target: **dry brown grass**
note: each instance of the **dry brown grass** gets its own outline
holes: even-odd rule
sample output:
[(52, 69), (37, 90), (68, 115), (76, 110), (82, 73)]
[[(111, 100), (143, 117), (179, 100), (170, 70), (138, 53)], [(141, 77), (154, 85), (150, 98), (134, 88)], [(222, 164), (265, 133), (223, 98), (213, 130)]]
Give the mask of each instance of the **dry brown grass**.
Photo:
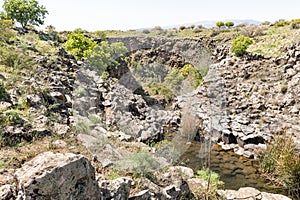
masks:
[(39, 154), (44, 152), (49, 151), (57, 153), (67, 153), (81, 154), (85, 156), (91, 160), (91, 156), (84, 146), (83, 146), (77, 142), (76, 138), (61, 139), (67, 143), (67, 146), (56, 145), (52, 137), (46, 137), (42, 139), (29, 142), (24, 142), (16, 146), (12, 147), (5, 147), (1, 148), (0, 153), (0, 163), (2, 163), (2, 168), (19, 168), (22, 164), (38, 155)]

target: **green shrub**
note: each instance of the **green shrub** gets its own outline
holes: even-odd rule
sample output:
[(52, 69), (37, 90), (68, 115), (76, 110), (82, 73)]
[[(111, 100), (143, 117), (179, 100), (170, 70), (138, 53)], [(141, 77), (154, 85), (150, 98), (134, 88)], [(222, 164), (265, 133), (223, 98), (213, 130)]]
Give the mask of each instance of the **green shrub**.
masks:
[(288, 189), (290, 193), (300, 198), (300, 158), (295, 149), (296, 145), (293, 140), (291, 136), (288, 136), (284, 131), (283, 135), (279, 135), (275, 136), (274, 140), (267, 148), (266, 152), (263, 153), (260, 158), (260, 170), (263, 175), (277, 185), (280, 185)]
[[(30, 44), (30, 47), (32, 47), (31, 51), (33, 48), (35, 52), (36, 50), (44, 55), (46, 54), (50, 54), (52, 55), (56, 53), (57, 51), (55, 46), (51, 44), (48, 40), (48, 38), (40, 38), (42, 37), (37, 34), (32, 32), (30, 32), (19, 37), (19, 39), (22, 43), (23, 44)], [(25, 50), (29, 49), (28, 48), (27, 46)], [(51, 35), (50, 37), (52, 37)]]
[(101, 43), (90, 52), (87, 58), (88, 58), (88, 63), (94, 67), (96, 67), (101, 75), (105, 78), (105, 77), (108, 78), (109, 74), (105, 73), (103, 74), (108, 68), (109, 67), (113, 67), (111, 66), (117, 67), (119, 64), (116, 59), (122, 57), (127, 53), (127, 49), (122, 42), (118, 42), (110, 44), (106, 41), (102, 41)]
[(154, 182), (156, 182), (156, 178), (153, 174), (160, 166), (159, 162), (148, 152), (140, 151), (142, 152), (139, 152), (133, 153), (127, 156), (126, 156), (117, 162), (115, 166), (119, 170), (127, 172), (132, 173), (134, 178), (146, 177), (147, 178)]
[(300, 19), (293, 19), (292, 21), (291, 19), (290, 25), (291, 29), (299, 29), (300, 27)]
[(249, 46), (250, 45), (254, 43), (254, 40), (248, 37), (246, 37), (242, 35), (240, 36), (239, 36), (233, 40), (231, 49), (233, 53), (237, 56), (241, 56), (245, 54), (246, 54), (247, 51), (246, 51)]
[(9, 96), (7, 92), (6, 91), (4, 83), (1, 81), (0, 82), (0, 100), (4, 100), (5, 99)]
[(278, 27), (282, 27), (290, 24), (290, 22), (286, 21), (282, 19), (277, 21), (273, 24), (273, 26)]
[(202, 80), (202, 76), (199, 70), (195, 68), (192, 64), (185, 64), (187, 65), (183, 65), (185, 66), (179, 70), (179, 73), (185, 78), (191, 77), (191, 80), (193, 84), (196, 87), (200, 85), (198, 84), (200, 84)]
[(260, 24), (262, 25), (270, 25), (272, 23), (268, 21), (265, 21)]
[(146, 29), (145, 28), (142, 32), (142, 33), (147, 34), (151, 33), (150, 32), (150, 30)]
[(23, 124), (25, 121), (21, 118), (20, 113), (22, 111), (14, 110), (8, 110), (3, 113), (1, 113), (0, 117), (1, 127), (17, 125), (18, 124)]
[(0, 20), (0, 43), (4, 42), (7, 43), (8, 43), (13, 40), (16, 36), (16, 32), (12, 30), (13, 26), (11, 25), (13, 25), (11, 20)]
[(5, 66), (13, 69), (14, 70), (23, 69), (23, 68), (27, 69), (34, 66), (34, 64), (32, 61), (32, 57), (28, 56), (25, 52), (19, 49), (14, 48), (13, 46), (2, 46), (4, 47), (0, 47), (0, 64), (5, 65)]
[(147, 91), (148, 91), (151, 96), (155, 96), (156, 95), (164, 97), (164, 98), (169, 104), (174, 97), (174, 95), (171, 89), (167, 88), (167, 87), (160, 83), (153, 83), (151, 84), (147, 84), (149, 85), (145, 88), (146, 90)]
[(208, 169), (204, 169), (202, 170), (198, 170), (197, 173), (196, 178), (200, 178), (205, 180), (205, 181), (209, 182), (210, 187), (215, 188), (213, 189), (218, 189), (221, 185), (222, 187), (224, 183), (221, 181), (220, 180), (220, 175), (215, 172), (211, 171)]
[(103, 71), (101, 75), (101, 76), (103, 80), (107, 80), (109, 77), (109, 72), (105, 71)]
[(205, 180), (205, 181), (209, 183), (207, 188), (200, 188), (197, 190), (192, 192), (195, 194), (196, 198), (196, 199), (215, 200), (223, 200), (224, 198), (217, 193), (217, 190), (221, 188), (224, 184), (220, 179), (219, 175), (217, 173), (213, 172), (208, 169), (204, 169), (202, 170), (198, 170), (196, 176), (196, 178), (200, 178)]
[(95, 31), (94, 34), (95, 36), (101, 39), (101, 41), (102, 41), (106, 40), (107, 36), (105, 32), (106, 31), (102, 31), (98, 30), (99, 31)]
[(290, 25), (291, 29), (299, 29), (300, 28), (300, 24), (296, 23), (291, 23)]
[(84, 57), (86, 57), (97, 47), (97, 43), (90, 38), (86, 37), (82, 31), (78, 31), (78, 30), (73, 32), (68, 35), (68, 39), (63, 45), (63, 47), (78, 59), (80, 59)]
[(55, 28), (54, 26), (50, 25), (49, 25), (45, 27), (45, 31), (48, 35), (49, 39), (47, 39), (45, 40), (49, 40), (50, 38), (50, 40), (55, 41), (59, 41), (59, 37), (58, 33)]
[(179, 69), (175, 68), (174, 68), (169, 71), (169, 72), (166, 76), (164, 80), (164, 85), (165, 85), (169, 88), (171, 88), (175, 90), (178, 90), (180, 86), (181, 82), (186, 78), (181, 74), (179, 73)]

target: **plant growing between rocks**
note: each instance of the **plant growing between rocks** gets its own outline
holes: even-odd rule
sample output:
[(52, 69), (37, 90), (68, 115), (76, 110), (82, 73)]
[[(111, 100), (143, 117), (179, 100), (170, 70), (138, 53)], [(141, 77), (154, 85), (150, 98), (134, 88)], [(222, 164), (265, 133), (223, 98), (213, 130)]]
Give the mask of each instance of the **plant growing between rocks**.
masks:
[(134, 178), (139, 178), (143, 177), (147, 178), (153, 182), (157, 182), (155, 177), (153, 173), (157, 170), (159, 169), (160, 165), (156, 159), (148, 152), (141, 151), (139, 152), (133, 153), (124, 157), (116, 163), (116, 169), (120, 170), (121, 171), (132, 173)]
[(3, 81), (0, 81), (0, 100), (3, 100), (9, 97), (9, 96), (7, 92), (4, 84)]
[(82, 30), (77, 30), (73, 32), (72, 32), (68, 35), (68, 39), (62, 46), (68, 51), (72, 54), (78, 59), (80, 59), (84, 57), (86, 57), (96, 48), (97, 44), (97, 43), (90, 38), (85, 36)]
[(239, 57), (239, 56), (243, 56), (245, 53), (246, 55), (247, 49), (250, 45), (254, 43), (254, 40), (248, 37), (246, 37), (242, 35), (240, 36), (239, 36), (233, 40), (231, 49), (234, 54)]
[(260, 160), (260, 170), (263, 176), (270, 180), (273, 184), (281, 186), (289, 190), (289, 193), (299, 198), (300, 198), (300, 158), (298, 154), (295, 150), (296, 145), (293, 140), (291, 136), (289, 136), (284, 131), (282, 135), (276, 135), (274, 139), (273, 143), (269, 144), (267, 150), (261, 155)]
[(197, 195), (199, 199), (203, 199), (207, 200), (212, 199), (224, 199), (217, 194), (217, 190), (223, 187), (224, 185), (224, 184), (221, 180), (220, 182), (220, 177), (217, 173), (210, 170), (211, 169), (205, 168), (207, 169), (199, 170), (197, 171), (196, 178), (200, 178), (204, 180), (208, 183), (207, 188), (202, 188), (195, 194)]
[(106, 41), (102, 41), (99, 45), (95, 47), (92, 51), (87, 54), (87, 61), (91, 66), (95, 67), (105, 80), (109, 77), (108, 68), (116, 68), (120, 65), (117, 59), (120, 58), (124, 57), (127, 52), (127, 49), (122, 42), (118, 42), (110, 44)]

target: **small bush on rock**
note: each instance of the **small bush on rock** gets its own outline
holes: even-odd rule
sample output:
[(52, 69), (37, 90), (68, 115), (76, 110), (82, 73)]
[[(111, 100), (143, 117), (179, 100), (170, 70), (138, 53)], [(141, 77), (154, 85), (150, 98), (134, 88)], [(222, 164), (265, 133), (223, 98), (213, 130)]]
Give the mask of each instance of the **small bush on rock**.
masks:
[(243, 35), (239, 36), (233, 40), (232, 44), (232, 48), (231, 49), (233, 53), (237, 56), (241, 56), (245, 54), (246, 54), (247, 51), (246, 51), (249, 46), (250, 45), (254, 43), (254, 40), (248, 37), (242, 36)]

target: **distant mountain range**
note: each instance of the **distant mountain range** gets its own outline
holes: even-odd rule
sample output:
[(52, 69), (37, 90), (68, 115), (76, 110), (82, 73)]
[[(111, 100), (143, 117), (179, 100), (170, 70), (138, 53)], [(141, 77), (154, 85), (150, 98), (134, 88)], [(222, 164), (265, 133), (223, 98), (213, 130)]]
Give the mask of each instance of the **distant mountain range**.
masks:
[(193, 25), (196, 27), (199, 25), (201, 25), (206, 28), (211, 28), (216, 26), (216, 22), (219, 21), (227, 22), (229, 21), (234, 22), (235, 25), (243, 24), (247, 24), (252, 25), (250, 24), (258, 25), (262, 23), (261, 21), (252, 20), (252, 19), (239, 20), (235, 20), (231, 19), (232, 20), (210, 20), (200, 21), (192, 23), (188, 23), (176, 25), (165, 26), (161, 28), (168, 29), (177, 27), (175, 28), (177, 28), (181, 26), (185, 26), (187, 27)]

